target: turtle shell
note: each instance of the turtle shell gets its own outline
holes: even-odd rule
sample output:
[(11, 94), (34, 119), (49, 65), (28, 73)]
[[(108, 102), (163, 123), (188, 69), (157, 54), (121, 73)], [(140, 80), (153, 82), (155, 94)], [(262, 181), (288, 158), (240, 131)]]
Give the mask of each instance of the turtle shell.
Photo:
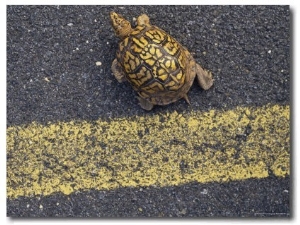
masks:
[(117, 59), (123, 70), (127, 79), (142, 98), (146, 99), (156, 105), (165, 105), (176, 101), (184, 96), (188, 91), (192, 84), (196, 74), (195, 69), (195, 61), (188, 51), (173, 38), (163, 30), (155, 26), (149, 25), (144, 25), (142, 26), (138, 26), (124, 39), (119, 44), (119, 49), (117, 52)]

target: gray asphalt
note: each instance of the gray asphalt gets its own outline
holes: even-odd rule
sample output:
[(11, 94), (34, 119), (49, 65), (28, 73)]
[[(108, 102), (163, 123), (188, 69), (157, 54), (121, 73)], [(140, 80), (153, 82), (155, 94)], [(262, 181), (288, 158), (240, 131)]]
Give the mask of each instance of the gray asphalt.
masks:
[[(187, 109), (187, 104), (183, 100), (167, 106), (157, 106), (150, 112), (146, 112), (140, 108), (134, 92), (129, 85), (117, 83), (112, 75), (110, 66), (114, 58), (117, 47), (117, 40), (109, 23), (109, 12), (113, 10), (122, 14), (131, 21), (142, 13), (148, 14), (152, 23), (168, 32), (191, 51), (196, 59), (203, 67), (212, 71), (215, 81), (214, 88), (205, 92), (194, 84), (189, 94), (192, 109), (204, 111), (212, 109), (226, 110), (239, 106), (261, 106), (269, 103), (288, 105), (290, 101), (290, 11), (289, 6), (63, 6), (7, 6), (7, 126), (19, 125), (36, 121), (42, 123), (53, 121), (88, 120), (104, 119), (170, 112), (174, 111), (181, 112)], [(39, 196), (7, 200), (7, 215), (11, 217), (121, 217), (213, 217), (217, 216), (234, 217), (289, 217), (291, 213), (289, 197), (290, 189), (290, 178), (278, 178), (272, 176), (261, 180), (252, 179), (240, 182), (200, 184), (195, 183), (177, 187), (156, 188), (120, 189), (109, 192), (91, 190), (66, 196), (59, 193), (47, 197)], [(44, 204), (44, 211), (38, 208), (40, 204)], [(95, 62), (102, 62), (99, 67)]]
[(93, 190), (86, 192), (79, 192), (66, 196), (60, 193), (44, 197), (23, 197), (9, 201), (7, 211), (8, 215), (14, 217), (24, 217), (28, 218), (33, 217), (79, 217), (108, 218), (119, 217), (134, 218), (165, 217), (169, 218), (176, 217), (186, 218), (201, 217), (220, 217), (247, 218), (251, 217), (268, 218), (286, 218), (290, 216), (289, 201), (289, 179), (266, 178), (268, 179), (255, 180), (237, 181), (222, 184), (216, 183), (205, 184), (193, 183), (181, 186), (160, 188), (147, 187), (135, 188), (123, 188), (111, 191), (97, 191)]
[[(110, 66), (115, 56), (118, 41), (110, 25), (109, 12), (113, 10), (122, 14), (132, 21), (133, 17), (137, 18), (141, 13), (147, 13), (152, 23), (167, 31), (191, 51), (196, 59), (203, 67), (212, 71), (215, 81), (214, 88), (208, 92), (202, 91), (197, 85), (193, 86), (189, 96), (194, 110), (208, 110), (212, 108), (226, 109), (238, 106), (263, 105), (274, 102), (284, 104), (289, 102), (289, 96), (290, 20), (289, 7), (281, 6), (240, 6), (133, 6), (115, 7), (103, 6), (14, 6), (7, 9), (7, 68), (8, 72), (7, 87), (7, 95), (8, 125), (22, 124), (34, 121), (42, 122), (77, 119), (94, 120), (100, 117), (105, 118), (149, 114), (140, 108), (134, 92), (129, 85), (117, 83), (112, 75)], [(150, 114), (176, 110), (181, 113), (187, 108), (186, 104), (183, 100), (168, 106), (156, 107)], [(96, 66), (96, 62), (101, 62), (102, 66)]]

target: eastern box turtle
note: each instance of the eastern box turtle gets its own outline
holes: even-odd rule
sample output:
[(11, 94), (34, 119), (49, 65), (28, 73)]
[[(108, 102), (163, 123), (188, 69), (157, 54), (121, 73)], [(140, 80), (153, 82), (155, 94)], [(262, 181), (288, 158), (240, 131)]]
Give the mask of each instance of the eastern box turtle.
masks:
[(129, 81), (132, 86), (139, 96), (139, 102), (142, 108), (146, 110), (151, 110), (154, 105), (166, 105), (183, 98), (189, 103), (187, 94), (193, 82), (196, 75), (199, 85), (205, 90), (209, 89), (213, 84), (212, 73), (204, 70), (200, 65), (196, 63), (189, 51), (163, 30), (150, 24), (148, 15), (143, 14), (137, 18), (137, 27), (132, 28), (130, 22), (125, 19), (120, 15), (112, 11), (110, 14), (112, 25), (116, 34), (120, 38), (119, 47), (116, 57), (112, 64), (112, 70), (114, 75), (119, 82)]

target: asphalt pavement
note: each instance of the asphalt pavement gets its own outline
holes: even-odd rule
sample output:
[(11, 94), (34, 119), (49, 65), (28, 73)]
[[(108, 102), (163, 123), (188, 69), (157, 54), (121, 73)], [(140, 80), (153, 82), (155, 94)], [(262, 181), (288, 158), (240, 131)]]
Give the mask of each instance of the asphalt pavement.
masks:
[[(223, 112), (241, 107), (259, 108), (271, 105), (290, 106), (290, 50), (291, 34), (290, 29), (291, 13), (288, 6), (7, 6), (7, 127), (19, 130), (35, 122), (44, 126), (61, 122), (84, 121), (91, 123), (98, 120), (109, 122), (115, 120), (119, 121), (176, 113), (183, 115), (192, 111), (204, 113), (213, 110)], [(290, 195), (290, 177), (288, 172), (281, 177), (272, 171), (269, 166), (265, 177), (238, 180), (218, 181), (203, 183), (197, 181), (161, 187), (156, 185), (144, 186), (137, 185), (106, 190), (91, 189), (78, 190), (67, 194), (56, 192), (46, 195), (42, 193), (18, 195), (7, 198), (7, 217), (18, 217), (287, 217), (291, 216)], [(146, 13), (152, 23), (169, 33), (190, 50), (197, 62), (212, 72), (215, 82), (210, 90), (204, 91), (195, 83), (188, 94), (191, 102), (190, 106), (183, 100), (164, 106), (155, 106), (152, 111), (147, 112), (140, 108), (135, 93), (127, 83), (118, 83), (113, 76), (110, 68), (118, 46), (118, 40), (111, 27), (109, 19), (109, 11), (115, 11), (123, 15), (134, 24), (139, 14)], [(289, 132), (285, 132), (286, 143), (280, 147), (289, 154)], [(9, 146), (16, 146), (21, 134), (17, 132), (13, 135), (14, 143), (8, 143)], [(10, 173), (10, 162), (13, 158), (12, 154), (8, 154), (8, 169)], [(14, 182), (6, 184), (13, 189), (17, 189), (17, 184)], [(281, 129), (280, 126), (267, 131), (268, 134)], [(167, 126), (167, 121), (161, 121), (162, 126)], [(266, 148), (266, 152), (274, 150), (272, 148)], [(184, 144), (175, 141), (179, 146)], [(159, 145), (152, 148), (159, 149)], [(179, 163), (180, 168), (185, 166)], [(15, 147), (13, 151), (19, 150)]]

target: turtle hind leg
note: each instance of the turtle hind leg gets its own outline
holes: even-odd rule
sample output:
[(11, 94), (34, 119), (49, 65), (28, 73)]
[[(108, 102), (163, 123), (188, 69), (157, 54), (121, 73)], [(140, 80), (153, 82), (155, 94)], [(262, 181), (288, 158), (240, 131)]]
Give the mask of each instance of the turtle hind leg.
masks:
[(145, 110), (150, 111), (153, 107), (154, 105), (149, 101), (145, 99), (138, 96), (137, 98), (139, 101), (139, 105)]
[(126, 79), (125, 75), (118, 62), (117, 59), (114, 59), (114, 60), (111, 67), (113, 73), (115, 77), (118, 81), (120, 83), (126, 81)]
[(212, 74), (211, 72), (204, 69), (198, 64), (196, 62), (196, 69), (197, 79), (200, 86), (205, 90), (207, 90), (213, 85), (214, 79), (212, 79)]

